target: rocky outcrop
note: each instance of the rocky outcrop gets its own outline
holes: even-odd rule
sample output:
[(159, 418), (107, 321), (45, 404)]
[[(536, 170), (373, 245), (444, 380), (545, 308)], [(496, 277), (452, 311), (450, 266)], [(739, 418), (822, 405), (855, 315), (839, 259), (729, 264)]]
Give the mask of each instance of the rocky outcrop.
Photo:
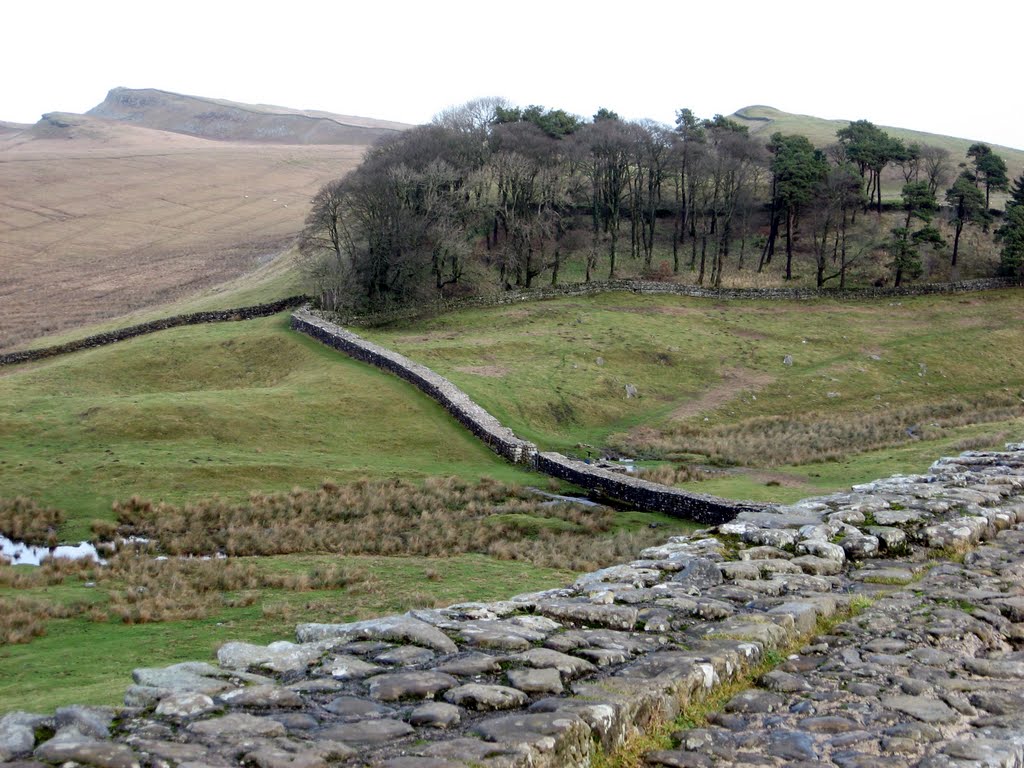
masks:
[(90, 116), (121, 121), (153, 129), (176, 132), (208, 139), (218, 140), (299, 144), (337, 144), (370, 145), (410, 127), (404, 124), (374, 119), (261, 105), (252, 105), (211, 98), (185, 95), (156, 89), (132, 89), (120, 87), (109, 91), (105, 100), (87, 112)]
[[(570, 587), (488, 603), (469, 603), (350, 624), (301, 625), (295, 643), (224, 645), (217, 664), (191, 663), (135, 671), (123, 710), (72, 707), (51, 716), (14, 713), (0, 719), (0, 760), (121, 767), (178, 763), (302, 768), (330, 764), (383, 766), (587, 766), (599, 751), (613, 751), (652, 728), (661, 728), (728, 680), (751, 682), (697, 728), (679, 730), (644, 758), (649, 766), (763, 765), (910, 766), (1020, 765), (1024, 750), (1019, 724), (1024, 702), (1024, 444), (1001, 452), (973, 452), (937, 462), (927, 475), (895, 477), (787, 506), (741, 512), (730, 522), (647, 549), (634, 561), (580, 576)], [(755, 680), (746, 676), (755, 664), (765, 673)]]

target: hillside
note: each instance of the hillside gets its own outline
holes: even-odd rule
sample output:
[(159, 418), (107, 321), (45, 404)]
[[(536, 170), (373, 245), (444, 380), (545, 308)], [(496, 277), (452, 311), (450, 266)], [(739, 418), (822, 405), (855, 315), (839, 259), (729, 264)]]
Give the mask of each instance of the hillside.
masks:
[[(849, 125), (850, 120), (832, 120), (806, 115), (792, 114), (765, 105), (753, 105), (739, 109), (729, 117), (747, 126), (752, 134), (762, 135), (767, 139), (774, 131), (807, 136), (816, 146), (823, 147), (836, 142), (836, 131)], [(939, 147), (948, 150), (954, 167), (964, 159), (967, 150), (976, 140), (942, 135), (904, 128), (879, 125), (887, 133), (909, 144), (915, 142)], [(1011, 179), (1018, 177), (1024, 169), (1024, 150), (997, 145), (990, 145), (1006, 161)]]
[(206, 139), (100, 117), (53, 112), (32, 126), (0, 125), (0, 187), (5, 191), (0, 206), (0, 300), (5, 308), (0, 323), (0, 349), (26, 345), (34, 338), (83, 326), (190, 296), (265, 267), (286, 250), (306, 216), (309, 199), (322, 184), (345, 173), (359, 163), (367, 144), (260, 144)]
[(224, 141), (250, 141), (289, 144), (343, 144), (366, 145), (407, 128), (405, 124), (317, 111), (305, 111), (268, 105), (250, 105), (224, 100), (185, 95), (154, 89), (113, 88), (102, 103), (88, 111), (88, 115), (129, 123), (153, 129)]

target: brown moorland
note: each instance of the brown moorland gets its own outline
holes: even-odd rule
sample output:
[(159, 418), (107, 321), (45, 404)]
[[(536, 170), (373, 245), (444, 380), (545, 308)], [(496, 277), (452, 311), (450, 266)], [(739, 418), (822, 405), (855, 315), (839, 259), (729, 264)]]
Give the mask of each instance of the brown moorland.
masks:
[[(141, 117), (132, 122), (95, 116), (50, 113), (33, 126), (4, 124), (0, 139), (0, 350), (27, 346), (36, 338), (105, 320), (187, 296), (252, 271), (281, 254), (301, 228), (311, 197), (322, 184), (345, 173), (359, 162), (374, 132), (358, 133), (359, 143), (302, 144), (300, 135), (291, 143), (214, 140), (144, 126)], [(187, 123), (185, 110), (210, 109), (210, 103), (177, 99), (180, 122)], [(263, 127), (275, 117), (268, 107), (259, 107)], [(174, 105), (163, 104), (159, 117), (166, 123)], [(283, 131), (294, 122), (294, 113), (281, 115)], [(394, 131), (392, 124), (380, 124), (379, 136)]]

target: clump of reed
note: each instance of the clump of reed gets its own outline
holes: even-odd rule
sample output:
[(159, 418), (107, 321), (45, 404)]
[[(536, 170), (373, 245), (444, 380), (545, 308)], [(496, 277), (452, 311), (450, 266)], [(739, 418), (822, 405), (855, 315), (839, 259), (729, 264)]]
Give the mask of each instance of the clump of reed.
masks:
[(60, 510), (44, 507), (32, 500), (21, 497), (11, 498), (0, 498), (0, 534), (10, 539), (36, 546), (54, 546), (57, 542), (57, 530), (64, 520), (64, 515)]
[(45, 634), (47, 622), (52, 619), (83, 617), (95, 622), (118, 621), (130, 624), (205, 618), (225, 608), (253, 605), (260, 599), (263, 589), (296, 592), (354, 588), (372, 578), (361, 570), (341, 565), (320, 565), (305, 571), (274, 571), (253, 563), (227, 558), (157, 558), (147, 547), (128, 547), (111, 556), (105, 565), (83, 560), (50, 559), (31, 569), (0, 565), (0, 586), (17, 589), (30, 589), (69, 583), (89, 584), (102, 595), (101, 600), (60, 602), (25, 597), (0, 597), (0, 644), (24, 643)]
[[(487, 479), (474, 483), (452, 477), (430, 478), (419, 485), (400, 480), (373, 481), (363, 480), (346, 485), (325, 483), (315, 490), (296, 489), (288, 493), (254, 494), (243, 504), (216, 499), (180, 506), (152, 503), (136, 497), (114, 504), (119, 536), (142, 536), (158, 543), (162, 551), (174, 555), (207, 555), (222, 553), (232, 556), (269, 555), (301, 553), (334, 553), (344, 555), (409, 555), (439, 557), (465, 553), (479, 553), (528, 561), (538, 565), (571, 568), (601, 559), (595, 552), (607, 547), (603, 540), (615, 526), (614, 512), (605, 508), (589, 508), (569, 503), (551, 504), (526, 490)], [(582, 551), (580, 559), (569, 554)]]
[(1024, 404), (1014, 393), (994, 393), (975, 398), (854, 412), (844, 411), (820, 411), (797, 415), (757, 417), (730, 424), (716, 425), (681, 423), (661, 429), (648, 428), (614, 436), (611, 441), (612, 448), (631, 455), (672, 460), (688, 455), (701, 455), (714, 464), (757, 467), (769, 467), (841, 460), (858, 453), (901, 445), (915, 440), (938, 438), (946, 428), (1008, 420), (1024, 415)]
[(696, 467), (684, 464), (671, 465), (665, 464), (654, 467), (641, 467), (637, 469), (636, 475), (641, 479), (670, 486), (677, 486), (687, 482), (704, 480), (710, 477), (708, 473)]
[(45, 635), (47, 622), (51, 619), (71, 617), (82, 612), (82, 607), (79, 603), (67, 605), (24, 597), (0, 597), (0, 645), (26, 643), (37, 637)]

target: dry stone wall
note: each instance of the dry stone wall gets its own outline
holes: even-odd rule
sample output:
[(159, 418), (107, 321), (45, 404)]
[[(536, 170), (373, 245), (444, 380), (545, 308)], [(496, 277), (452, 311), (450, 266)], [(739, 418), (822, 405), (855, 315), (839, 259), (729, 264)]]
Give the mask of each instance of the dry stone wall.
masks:
[(707, 523), (719, 523), (730, 519), (741, 511), (759, 509), (765, 506), (751, 502), (736, 502), (702, 494), (695, 494), (593, 466), (557, 453), (539, 453), (535, 445), (518, 437), (450, 381), (429, 369), (401, 355), (369, 341), (307, 310), (301, 310), (293, 314), (291, 327), (355, 358), (395, 374), (408, 381), (437, 401), (462, 424), (498, 454), (512, 462), (524, 464), (547, 474), (573, 483), (597, 494), (638, 508)]
[(276, 302), (232, 309), (202, 312), (173, 316), (94, 335), (62, 344), (33, 349), (0, 354), (0, 366), (35, 361), (58, 355), (106, 345), (147, 334), (180, 326), (218, 322), (247, 320), (272, 315), (298, 306), (309, 300), (304, 296), (293, 296)]
[[(299, 625), (295, 640), (256, 645), (239, 640), (220, 647), (215, 663), (196, 661), (134, 670), (123, 708), (64, 707), (52, 715), (19, 712), (0, 717), (0, 761), (25, 766), (80, 764), (110, 768), (247, 765), (259, 768), (326, 768), (330, 765), (384, 768), (581, 768), (669, 721), (730, 681), (741, 688), (699, 728), (680, 723), (661, 748), (639, 753), (644, 766), (838, 766), (842, 768), (1020, 766), (1024, 760), (1024, 693), (1024, 444), (999, 452), (971, 452), (939, 461), (924, 475), (898, 476), (783, 507), (741, 512), (734, 521), (646, 549), (635, 560), (580, 576), (564, 588), (350, 623)], [(757, 664), (771, 669), (756, 681), (747, 674)]]
[(497, 453), (513, 463), (531, 463), (537, 451), (535, 444), (517, 438), (511, 430), (501, 425), (496, 418), (470, 399), (468, 395), (448, 380), (428, 368), (392, 351), (368, 341), (306, 310), (300, 310), (292, 315), (293, 328), (359, 360), (395, 374), (409, 382), (438, 402), (462, 424)]
[(422, 303), (414, 307), (370, 314), (343, 314), (345, 324), (370, 327), (400, 321), (435, 315), (466, 308), (496, 306), (548, 299), (595, 295), (612, 292), (629, 292), (652, 295), (662, 294), (724, 300), (858, 300), (972, 292), (1021, 286), (1021, 280), (1010, 278), (990, 278), (952, 282), (909, 285), (896, 288), (820, 289), (814, 288), (730, 288), (718, 289), (656, 281), (634, 280), (593, 281), (502, 292), (479, 296)]

